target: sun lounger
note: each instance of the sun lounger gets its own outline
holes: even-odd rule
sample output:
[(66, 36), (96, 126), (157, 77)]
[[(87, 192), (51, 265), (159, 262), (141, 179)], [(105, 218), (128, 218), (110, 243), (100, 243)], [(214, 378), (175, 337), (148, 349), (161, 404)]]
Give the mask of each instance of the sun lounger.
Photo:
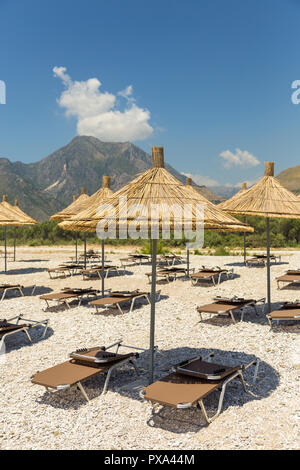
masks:
[(292, 303), (285, 302), (278, 310), (275, 310), (268, 314), (266, 316), (270, 326), (272, 329), (273, 323), (273, 322), (277, 322), (277, 324), (281, 321), (290, 321), (295, 320), (299, 321), (300, 319), (300, 303), (298, 300)]
[(76, 288), (74, 289), (66, 288), (59, 292), (54, 292), (40, 296), (40, 299), (45, 301), (48, 309), (50, 306), (50, 302), (54, 302), (58, 305), (62, 304), (66, 305), (66, 307), (70, 309), (70, 302), (74, 300), (78, 300), (78, 306), (80, 306), (84, 298), (88, 298), (91, 296), (95, 296), (101, 291), (91, 288)]
[[(178, 267), (172, 266), (170, 267), (158, 268), (156, 272), (156, 278), (159, 279), (159, 278), (164, 279), (169, 283), (171, 279), (175, 280), (179, 277), (187, 277), (188, 271), (186, 267)], [(152, 272), (145, 273), (148, 278), (149, 283), (151, 283), (152, 276)], [(189, 272), (194, 272), (195, 268), (191, 268), (190, 267)]]
[(179, 264), (186, 262), (186, 258), (185, 260), (182, 256), (174, 254), (175, 253), (170, 253), (168, 254), (160, 255), (158, 259), (158, 264), (166, 264), (170, 266), (174, 266), (176, 263), (177, 262)]
[[(277, 284), (278, 289), (283, 288), (284, 285), (287, 284), (296, 284), (300, 283), (300, 270), (288, 270), (285, 275), (279, 276), (281, 277), (276, 278)], [(280, 284), (281, 282), (282, 286), (280, 288)]]
[[(0, 284), (0, 295), (2, 292), (2, 295), (0, 301), (4, 300), (5, 297), (8, 291), (15, 291), (19, 292), (21, 296), (24, 296), (24, 294), (23, 290), (25, 287), (21, 285), (17, 284)], [(33, 295), (35, 291), (36, 287), (36, 285), (33, 285), (32, 287), (32, 291), (31, 295)]]
[[(184, 362), (174, 367), (172, 373), (148, 386), (141, 392), (141, 396), (146, 400), (151, 402), (153, 406), (158, 405), (179, 409), (186, 409), (199, 406), (207, 423), (211, 423), (221, 412), (225, 393), (228, 383), (235, 379), (239, 379), (245, 391), (247, 390), (243, 372), (251, 366), (255, 367), (253, 378), (253, 383), (255, 383), (257, 376), (259, 364), (259, 359), (254, 360), (245, 365), (240, 364), (236, 367), (226, 366), (222, 364), (209, 362), (208, 359), (213, 356), (213, 352), (205, 358), (197, 357)], [(209, 417), (204, 404), (204, 399), (219, 388), (220, 394), (217, 410), (213, 416)]]
[(212, 315), (223, 315), (230, 316), (233, 322), (233, 323), (237, 323), (234, 315), (237, 311), (241, 311), (241, 321), (243, 321), (244, 317), (245, 310), (249, 307), (253, 307), (258, 316), (257, 304), (262, 302), (263, 306), (263, 311), (264, 313), (265, 298), (259, 299), (258, 300), (252, 299), (247, 299), (235, 297), (231, 298), (226, 298), (216, 297), (213, 303), (197, 307), (197, 310), (200, 316), (200, 319), (203, 320), (202, 314), (205, 313)]
[(198, 272), (191, 275), (191, 281), (193, 286), (197, 285), (199, 282), (203, 281), (207, 281), (211, 282), (214, 286), (219, 285), (223, 275), (228, 279), (230, 278), (228, 277), (233, 275), (233, 269), (229, 271), (228, 269), (222, 269), (218, 267), (210, 268), (202, 267)]
[[(88, 278), (96, 276), (100, 278), (102, 277), (102, 266), (98, 265), (87, 269), (81, 269), (80, 271), (83, 277), (83, 279), (88, 279)], [(105, 277), (106, 279), (111, 271), (116, 273), (120, 276), (120, 268), (116, 266), (112, 265), (105, 265), (104, 268)]]
[[(257, 265), (261, 265), (266, 266), (267, 260), (267, 255), (253, 255), (253, 257), (248, 259), (245, 263), (248, 267)], [(276, 256), (272, 254), (270, 256), (270, 262), (274, 262), (276, 264), (281, 261), (281, 256)]]
[[(45, 336), (48, 326), (49, 320), (37, 321), (33, 320), (25, 319), (21, 313), (20, 315), (13, 317), (9, 319), (0, 319), (0, 351), (2, 351), (2, 347), (7, 336), (23, 331), (26, 335), (29, 341), (32, 342), (31, 337), (29, 333), (30, 329), (40, 326), (44, 328), (42, 336), (43, 337)], [(20, 323), (21, 320), (26, 323)]]
[(64, 277), (71, 276), (75, 274), (80, 270), (83, 268), (80, 264), (69, 263), (65, 263), (67, 264), (62, 264), (57, 267), (53, 268), (48, 268), (47, 271), (51, 280), (59, 277)]
[[(80, 349), (74, 352), (69, 355), (70, 359), (67, 361), (45, 370), (37, 373), (32, 377), (32, 383), (46, 387), (47, 391), (52, 392), (69, 389), (72, 387), (78, 387), (85, 399), (89, 401), (88, 396), (84, 388), (82, 383), (88, 379), (100, 374), (107, 374), (102, 394), (106, 393), (111, 375), (114, 370), (121, 367), (125, 364), (128, 363), (134, 367), (135, 371), (139, 374), (135, 361), (139, 356), (138, 352), (132, 352), (125, 354), (118, 354), (120, 348), (132, 349), (138, 351), (145, 351), (144, 349), (122, 344), (122, 341), (118, 341), (107, 347), (102, 346), (88, 349)], [(113, 347), (116, 346), (116, 349), (114, 353), (107, 351)]]
[[(121, 314), (125, 314), (121, 306), (122, 305), (130, 301), (130, 308), (129, 312), (132, 312), (136, 300), (142, 298), (146, 299), (150, 305), (149, 295), (151, 294), (148, 292), (141, 292), (138, 290), (135, 291), (125, 291), (111, 292), (109, 296), (105, 297), (95, 300), (91, 301), (90, 304), (95, 307), (97, 313), (101, 309), (107, 310), (110, 308), (118, 308)], [(159, 299), (160, 290), (157, 294)]]

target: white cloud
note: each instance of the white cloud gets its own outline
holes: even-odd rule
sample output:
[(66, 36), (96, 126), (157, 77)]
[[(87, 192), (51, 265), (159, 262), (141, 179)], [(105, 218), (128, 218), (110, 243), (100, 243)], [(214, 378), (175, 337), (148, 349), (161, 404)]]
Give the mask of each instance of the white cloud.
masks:
[(53, 67), (54, 76), (61, 79), (65, 87), (65, 89), (58, 100), (58, 104), (67, 111), (64, 112), (68, 116), (73, 116), (77, 118), (77, 131), (79, 135), (86, 135), (93, 136), (105, 141), (134, 141), (146, 139), (152, 135), (153, 129), (149, 123), (150, 117), (150, 112), (137, 106), (132, 95), (133, 89), (131, 85), (116, 94), (126, 100), (126, 108), (123, 110), (117, 109), (117, 102), (116, 95), (108, 92), (103, 92), (99, 89), (103, 84), (96, 78), (92, 78), (85, 81), (73, 81), (67, 73), (66, 67)]
[(228, 150), (223, 151), (219, 156), (224, 159), (224, 167), (226, 168), (230, 168), (233, 166), (254, 167), (260, 164), (259, 160), (252, 154), (245, 150), (244, 151), (238, 148), (237, 148), (234, 153)]
[(183, 173), (186, 176), (192, 178), (193, 182), (194, 182), (199, 185), (212, 186), (219, 186), (220, 184), (218, 181), (211, 178), (210, 177), (197, 174)]

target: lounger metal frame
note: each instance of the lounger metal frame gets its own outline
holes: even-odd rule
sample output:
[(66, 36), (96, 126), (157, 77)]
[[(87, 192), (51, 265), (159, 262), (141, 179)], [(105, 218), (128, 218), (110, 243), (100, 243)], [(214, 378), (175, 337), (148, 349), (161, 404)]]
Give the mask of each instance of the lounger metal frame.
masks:
[[(104, 395), (107, 391), (112, 372), (121, 366), (126, 363), (130, 363), (133, 367), (138, 376), (140, 373), (136, 365), (136, 357), (128, 357), (120, 361), (113, 363), (107, 370), (103, 371), (99, 371), (99, 375), (100, 374), (108, 373), (107, 374), (101, 395)], [(81, 392), (88, 403), (90, 400), (84, 387), (81, 380), (74, 384), (58, 385), (55, 389), (45, 386), (46, 390), (50, 393), (54, 393), (58, 391), (70, 389), (73, 387), (77, 387)], [(139, 348), (134, 346), (128, 345), (123, 344), (123, 340), (119, 340), (104, 348), (108, 350), (116, 346), (115, 354), (119, 352), (120, 347), (130, 349), (137, 351), (141, 351), (145, 352), (149, 349)], [(85, 359), (89, 356), (85, 355), (83, 356)], [(155, 347), (155, 352), (157, 351), (157, 347)]]
[[(284, 285), (287, 284), (300, 284), (300, 279), (281, 280), (280, 280), (279, 276), (278, 278), (276, 278), (277, 283), (277, 287), (279, 290), (283, 289)], [(280, 283), (284, 284), (280, 287)], [(289, 275), (288, 273), (285, 275)], [(300, 276), (300, 271), (299, 274)], [(292, 274), (291, 277), (293, 276)], [(281, 275), (280, 277), (282, 277)]]
[(70, 303), (74, 300), (78, 300), (78, 305), (76, 306), (80, 307), (82, 302), (85, 298), (89, 299), (89, 296), (94, 296), (94, 297), (101, 291), (94, 290), (96, 291), (88, 292), (84, 292), (84, 293), (80, 295), (80, 294), (76, 295), (74, 292), (74, 296), (67, 299), (58, 299), (60, 298), (54, 299), (44, 299), (46, 298), (40, 299), (45, 301), (47, 306), (45, 310), (44, 308), (43, 311), (47, 311), (47, 308), (51, 308), (50, 302), (57, 302), (56, 306), (60, 306), (58, 305), (63, 304), (69, 309), (71, 309)]
[[(20, 295), (23, 296), (24, 296), (24, 294), (23, 290), (25, 287), (20, 285), (18, 286), (4, 287), (0, 287), (0, 291), (3, 290), (2, 296), (1, 297), (0, 302), (3, 301), (6, 296), (6, 293), (11, 290), (19, 291)], [(32, 295), (34, 294), (36, 287), (36, 285), (33, 285), (32, 288), (33, 288), (31, 294)]]
[[(110, 308), (118, 308), (118, 309), (122, 315), (126, 312), (121, 308), (120, 303), (125, 303), (127, 300), (127, 302), (131, 300), (131, 303), (129, 311), (130, 314), (133, 310), (134, 305), (136, 300), (141, 298), (145, 298), (150, 306), (150, 302), (149, 295), (151, 295), (146, 293), (142, 293), (133, 297), (133, 298), (129, 296), (128, 297), (124, 297), (124, 300), (113, 304), (111, 303), (100, 305), (93, 305), (96, 309), (96, 313), (98, 313), (98, 309), (102, 309), (107, 310)], [(156, 301), (159, 301), (161, 292), (160, 290), (156, 292)]]
[(32, 320), (24, 318), (23, 314), (19, 314), (19, 315), (11, 318), (7, 320), (7, 322), (11, 322), (15, 320), (16, 320), (15, 324), (18, 325), (20, 321), (21, 320), (26, 322), (30, 324), (30, 326), (25, 326), (19, 329), (15, 330), (9, 330), (1, 337), (0, 342), (0, 351), (2, 351), (2, 347), (7, 336), (9, 336), (17, 333), (23, 331), (26, 335), (29, 341), (29, 342), (33, 343), (31, 337), (29, 333), (29, 329), (41, 326), (45, 327), (44, 328), (44, 332), (43, 330), (42, 338), (44, 338), (46, 334), (49, 324), (49, 319), (44, 320), (40, 321)]
[[(200, 282), (204, 280), (211, 280), (211, 283), (212, 281), (214, 287), (220, 284), (222, 277), (223, 274), (226, 275), (227, 279), (232, 278), (234, 273), (234, 269), (233, 268), (230, 270), (225, 270), (217, 271), (214, 273), (206, 273), (209, 274), (205, 277), (203, 276), (204, 277), (195, 278), (191, 277), (191, 282), (193, 286), (195, 286)], [(217, 281), (216, 283), (215, 277), (217, 277)], [(201, 272), (201, 270), (198, 271)]]
[[(102, 268), (100, 267), (94, 268), (92, 267), (86, 270), (82, 270), (81, 273), (83, 277), (83, 279), (86, 279), (92, 276), (93, 275), (98, 275), (98, 276), (101, 280), (102, 276)], [(121, 266), (122, 267), (114, 266), (109, 266), (104, 269), (105, 275), (105, 279), (107, 278), (110, 271), (113, 271), (120, 275), (120, 271), (123, 271), (121, 272), (125, 273), (125, 268)]]
[[(241, 312), (241, 317), (240, 321), (243, 322), (246, 308), (250, 307), (251, 306), (253, 307), (257, 316), (259, 316), (257, 305), (258, 303), (262, 303), (262, 313), (264, 313), (266, 298), (262, 298), (260, 299), (251, 301), (231, 310), (224, 312), (226, 311), (219, 310), (221, 311), (215, 313), (207, 312), (199, 312), (197, 309), (197, 313), (198, 311), (200, 317), (200, 321), (204, 320), (202, 314), (205, 313), (209, 314), (210, 316), (211, 317), (215, 315), (219, 315), (230, 316), (234, 324), (238, 323), (237, 322), (234, 315), (233, 310), (237, 310)], [(216, 301), (219, 299), (215, 299)]]
[[(246, 382), (244, 378), (243, 371), (254, 365), (255, 367), (252, 380), (252, 384), (255, 384), (257, 378), (260, 361), (257, 357), (256, 359), (252, 361), (245, 365), (241, 365), (240, 369), (236, 371), (226, 379), (224, 381), (220, 389), (220, 396), (218, 401), (217, 412), (212, 416), (210, 418), (204, 404), (203, 398), (198, 400), (194, 403), (181, 403), (177, 405), (176, 409), (188, 409), (193, 407), (200, 408), (207, 423), (209, 424), (215, 420), (219, 415), (221, 413), (225, 394), (227, 385), (234, 379), (238, 378), (242, 384), (244, 391), (248, 393)], [(162, 408), (166, 406), (156, 402), (151, 401), (152, 407), (152, 417), (160, 413), (155, 410), (155, 404), (159, 404)], [(199, 359), (204, 360), (210, 360), (214, 355), (214, 353), (211, 353), (206, 356)], [(140, 393), (140, 397), (144, 398), (145, 393), (143, 389)]]

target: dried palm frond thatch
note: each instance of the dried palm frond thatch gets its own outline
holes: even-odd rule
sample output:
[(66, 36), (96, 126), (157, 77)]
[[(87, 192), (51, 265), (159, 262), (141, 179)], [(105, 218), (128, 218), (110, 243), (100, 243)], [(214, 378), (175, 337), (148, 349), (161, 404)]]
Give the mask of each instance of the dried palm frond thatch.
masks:
[(226, 211), (236, 215), (242, 215), (261, 216), (266, 218), (267, 250), (267, 289), (268, 311), (271, 312), (271, 285), (270, 262), (270, 235), (269, 218), (289, 218), (300, 219), (300, 202), (299, 198), (281, 185), (279, 181), (274, 176), (274, 162), (265, 162), (265, 175), (253, 186), (238, 197), (230, 199), (227, 203)]
[(73, 202), (64, 209), (61, 211), (51, 216), (50, 219), (56, 221), (61, 221), (66, 220), (70, 218), (75, 215), (82, 210), (89, 199), (89, 197), (86, 193), (86, 191), (84, 187), (82, 187), (80, 196), (76, 199), (74, 195), (73, 197)]
[(231, 201), (234, 200), (238, 199), (243, 193), (248, 190), (246, 182), (243, 182), (242, 185), (241, 189), (232, 197), (231, 198), (224, 201), (219, 204), (218, 203), (218, 208), (225, 210), (229, 207), (230, 207)]
[(222, 203), (222, 209), (235, 215), (247, 215), (269, 217), (300, 218), (300, 205), (299, 198), (294, 194), (282, 186), (278, 180), (274, 176), (274, 162), (265, 162), (265, 175), (255, 184), (249, 189), (240, 194), (239, 197), (234, 197), (227, 201), (226, 207)]
[[(223, 228), (216, 228), (221, 231), (232, 232), (253, 232), (254, 230), (251, 226), (244, 224), (235, 218), (230, 216), (229, 214), (225, 214), (221, 209), (220, 211), (220, 205), (216, 205), (210, 202), (193, 187), (192, 182), (192, 178), (188, 177), (186, 179), (186, 189), (190, 190), (194, 197), (197, 198), (205, 204), (204, 215), (205, 220), (216, 220), (217, 216), (218, 220), (222, 220)], [(237, 227), (242, 226), (242, 228), (240, 231)]]
[[(151, 222), (152, 207), (157, 206), (159, 214), (159, 222), (160, 229), (164, 220), (169, 220), (170, 230), (179, 225), (186, 228), (195, 230), (198, 216), (197, 207), (204, 205), (204, 228), (225, 231), (250, 232), (254, 229), (221, 211), (200, 194), (182, 184), (164, 168), (163, 147), (153, 147), (153, 168), (139, 175), (131, 182), (115, 193), (108, 199), (101, 201), (102, 205), (109, 204), (109, 208), (114, 208), (114, 215), (118, 229), (127, 227), (138, 218), (140, 230), (151, 229)], [(98, 204), (88, 205), (87, 209), (75, 217), (60, 224), (63, 229), (85, 231), (95, 231), (100, 220), (111, 220), (110, 209), (99, 208)], [(192, 213), (190, 218), (184, 217), (184, 209), (187, 205), (191, 207)]]
[(19, 226), (37, 224), (38, 222), (33, 219), (26, 214), (18, 208), (8, 203), (7, 199), (7, 195), (3, 195), (2, 201), (0, 204), (0, 225), (7, 226)]

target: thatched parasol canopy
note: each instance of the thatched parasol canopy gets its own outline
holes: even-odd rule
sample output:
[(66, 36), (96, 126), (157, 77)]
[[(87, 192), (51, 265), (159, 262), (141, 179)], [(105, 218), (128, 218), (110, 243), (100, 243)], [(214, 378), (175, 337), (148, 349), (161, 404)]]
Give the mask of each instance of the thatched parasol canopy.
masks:
[(87, 231), (81, 223), (83, 221), (85, 222), (91, 218), (91, 216), (98, 212), (97, 211), (100, 205), (106, 199), (110, 198), (114, 194), (110, 188), (110, 176), (103, 176), (102, 183), (102, 187), (98, 191), (91, 195), (81, 211), (69, 219), (59, 224), (60, 227), (66, 230), (83, 231)]
[[(174, 177), (164, 168), (163, 147), (153, 147), (153, 168), (141, 174), (131, 182), (116, 192), (108, 199), (100, 202), (106, 203), (115, 209), (117, 229), (127, 227), (137, 218), (136, 206), (139, 205), (138, 217), (140, 229), (151, 229), (151, 210), (154, 204), (159, 208), (159, 224), (160, 228), (164, 219), (170, 218), (170, 227), (172, 231), (178, 225), (194, 230), (196, 226), (197, 212), (196, 207), (202, 204), (204, 208), (204, 228), (225, 231), (254, 231), (251, 227), (224, 213), (196, 191), (184, 185)], [(61, 228), (69, 230), (96, 231), (97, 225), (100, 220), (109, 220), (111, 216), (108, 210), (99, 210), (99, 203), (95, 203), (71, 219), (60, 224)], [(192, 215), (189, 219), (183, 216), (185, 206), (190, 206), (192, 210)]]
[(278, 180), (274, 176), (274, 162), (265, 162), (265, 175), (255, 184), (249, 189), (240, 194), (239, 197), (234, 197), (227, 201), (226, 208), (224, 202), (222, 205), (222, 209), (235, 215), (244, 215), (270, 217), (300, 218), (300, 207), (299, 198), (294, 194), (282, 186)]
[(265, 176), (249, 189), (238, 196), (229, 200), (225, 210), (232, 214), (239, 215), (262, 216), (266, 218), (267, 246), (267, 285), (268, 311), (271, 312), (271, 288), (270, 265), (270, 239), (269, 218), (289, 218), (300, 219), (300, 202), (299, 198), (282, 186), (278, 180), (274, 176), (274, 162), (265, 162)]
[(21, 216), (19, 217), (23, 217), (25, 222), (26, 222), (26, 225), (35, 225), (39, 223), (34, 219), (28, 215), (20, 208), (18, 203), (18, 199), (15, 199), (15, 203), (13, 207), (12, 205), (14, 212), (15, 212)]
[(80, 212), (85, 206), (90, 197), (86, 194), (86, 191), (84, 187), (82, 187), (80, 196), (76, 199), (73, 195), (73, 201), (71, 204), (61, 211), (51, 216), (50, 219), (56, 221), (60, 221), (67, 220)]
[(255, 230), (251, 226), (244, 224), (235, 218), (225, 213), (220, 209), (220, 205), (216, 206), (208, 200), (195, 189), (192, 184), (192, 178), (188, 177), (186, 179), (186, 188), (189, 189), (195, 198), (199, 198), (199, 201), (205, 203), (204, 214), (204, 219), (210, 221), (216, 220), (214, 221), (221, 227), (212, 227), (219, 231), (232, 232), (252, 232)]
[(236, 200), (240, 198), (240, 196), (246, 192), (248, 190), (246, 182), (243, 182), (242, 185), (241, 189), (232, 197), (231, 198), (226, 200), (219, 204), (218, 203), (218, 208), (225, 210), (229, 207), (230, 209), (231, 202), (232, 200)]
[[(116, 225), (119, 238), (122, 230), (122, 237), (127, 236), (133, 222), (137, 223), (137, 231), (141, 232), (145, 230), (152, 240), (152, 276), (151, 299), (150, 330), (150, 362), (149, 369), (151, 382), (153, 378), (155, 309), (156, 295), (156, 261), (157, 239), (166, 223), (173, 234), (178, 226), (186, 230), (194, 230), (198, 228), (199, 217), (198, 206), (204, 207), (204, 214), (202, 214), (201, 225), (208, 229), (227, 230), (229, 226), (234, 231), (248, 231), (249, 227), (219, 210), (200, 195), (184, 185), (169, 173), (164, 167), (164, 156), (163, 147), (152, 147), (153, 168), (139, 175), (131, 182), (102, 202), (102, 204), (107, 204), (107, 208), (96, 206), (88, 209), (71, 220), (60, 224), (62, 228), (72, 230), (96, 231), (98, 223), (101, 221), (103, 225), (108, 224), (112, 219)], [(154, 236), (152, 231), (154, 225), (157, 230)], [(189, 210), (188, 216), (185, 211), (188, 206)], [(155, 208), (155, 214), (153, 218), (153, 208)]]

